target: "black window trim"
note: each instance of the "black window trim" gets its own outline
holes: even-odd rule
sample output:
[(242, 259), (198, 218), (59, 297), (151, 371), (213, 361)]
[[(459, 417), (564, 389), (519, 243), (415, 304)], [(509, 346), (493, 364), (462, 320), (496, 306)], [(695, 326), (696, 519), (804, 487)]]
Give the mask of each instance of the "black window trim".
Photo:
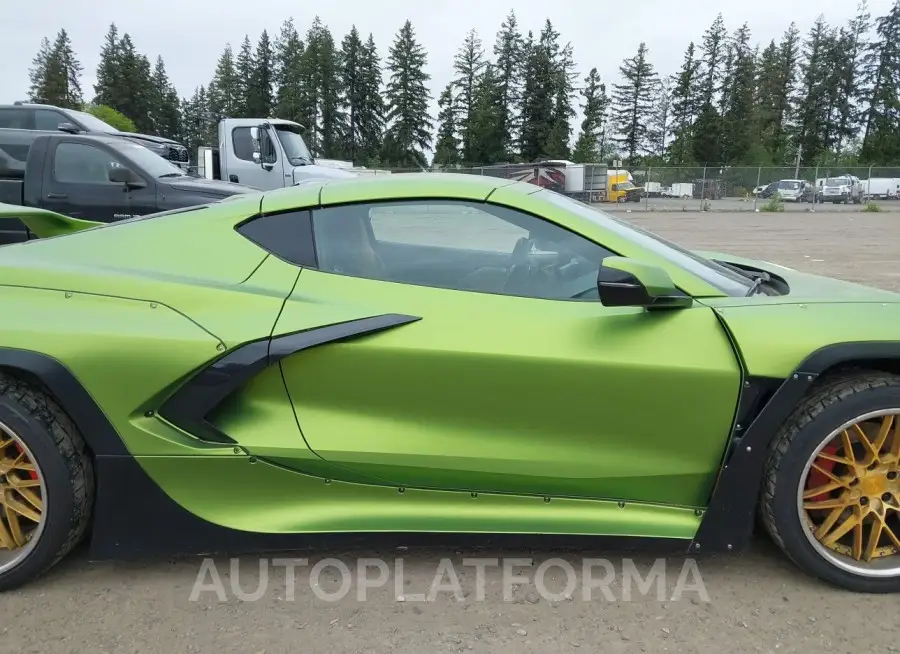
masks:
[[(233, 227), (236, 231), (266, 252), (289, 264), (326, 274), (393, 284), (460, 292), (465, 292), (557, 302), (586, 302), (579, 298), (544, 298), (450, 288), (380, 279), (372, 279), (321, 269), (318, 264), (318, 247), (313, 226), (314, 212), (322, 210), (349, 206), (428, 202), (463, 203), (495, 207), (515, 212), (551, 225), (606, 250), (612, 256), (622, 256), (620, 252), (545, 217), (523, 209), (491, 201), (490, 194), (484, 199), (479, 199), (439, 196), (382, 198), (375, 200), (357, 200), (346, 202), (324, 204), (320, 203), (271, 212), (260, 212), (241, 221)], [(242, 228), (256, 221), (289, 213), (302, 214), (303, 231), (309, 234), (309, 243), (313, 246), (308, 260), (302, 261), (280, 254), (277, 249), (245, 234)], [(691, 296), (682, 287), (676, 284), (676, 289), (685, 296)], [(597, 302), (600, 300), (592, 299), (586, 301)]]

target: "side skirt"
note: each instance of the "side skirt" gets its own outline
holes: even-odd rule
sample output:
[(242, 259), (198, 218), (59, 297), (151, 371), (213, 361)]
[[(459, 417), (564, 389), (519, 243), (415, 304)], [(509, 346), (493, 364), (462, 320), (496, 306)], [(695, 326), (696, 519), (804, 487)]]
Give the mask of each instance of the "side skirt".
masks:
[(581, 550), (632, 551), (664, 553), (684, 553), (686, 539), (624, 536), (486, 533), (365, 532), (282, 534), (257, 533), (224, 527), (205, 520), (184, 509), (159, 488), (136, 460), (129, 456), (97, 456), (98, 493), (89, 557), (94, 561), (128, 560), (189, 555), (236, 555), (356, 547), (361, 549), (394, 548), (399, 546), (534, 549), (552, 549), (569, 548)]

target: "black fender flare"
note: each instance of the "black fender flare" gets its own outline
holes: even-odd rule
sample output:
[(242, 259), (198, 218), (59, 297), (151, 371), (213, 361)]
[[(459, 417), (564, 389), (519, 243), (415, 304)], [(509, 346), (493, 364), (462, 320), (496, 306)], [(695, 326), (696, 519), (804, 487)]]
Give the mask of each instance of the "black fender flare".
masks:
[(88, 391), (68, 368), (58, 360), (42, 353), (26, 350), (0, 347), (0, 370), (5, 370), (19, 375), (27, 381), (35, 381), (46, 388), (60, 406), (73, 421), (95, 456), (105, 456), (110, 455), (125, 456), (129, 455), (124, 443), (108, 418)]
[(836, 367), (848, 364), (874, 365), (878, 362), (893, 361), (900, 365), (900, 341), (857, 341), (831, 344), (814, 351), (803, 360), (786, 379), (746, 377), (742, 384), (738, 410), (729, 440), (725, 457), (700, 525), (689, 548), (690, 553), (733, 551), (745, 549), (751, 538), (770, 445), (780, 427), (788, 418), (816, 380)]

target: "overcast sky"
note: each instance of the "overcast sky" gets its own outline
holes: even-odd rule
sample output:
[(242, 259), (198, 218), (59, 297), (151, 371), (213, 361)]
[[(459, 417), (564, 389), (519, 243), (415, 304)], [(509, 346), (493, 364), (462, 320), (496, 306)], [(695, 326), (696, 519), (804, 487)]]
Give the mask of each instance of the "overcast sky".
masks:
[[(91, 99), (100, 49), (110, 22), (131, 35), (137, 48), (153, 60), (160, 54), (180, 95), (188, 97), (196, 86), (207, 83), (226, 41), (237, 48), (246, 33), (254, 44), (264, 28), (275, 37), (282, 21), (292, 15), (301, 35), (317, 13), (339, 42), (354, 23), (363, 35), (373, 33), (382, 58), (403, 22), (409, 18), (428, 53), (428, 68), (434, 100), (452, 76), (452, 58), (468, 30), (475, 28), (489, 50), (505, 15), (514, 6), (523, 31), (539, 32), (546, 18), (550, 18), (564, 41), (571, 41), (582, 78), (595, 65), (608, 86), (617, 79), (621, 60), (634, 54), (641, 40), (647, 42), (653, 64), (662, 75), (676, 72), (689, 41), (697, 42), (720, 10), (730, 31), (748, 21), (755, 40), (764, 44), (781, 35), (793, 19), (805, 33), (820, 13), (832, 24), (842, 24), (855, 13), (856, 0), (678, 0), (640, 0), (618, 4), (603, 0), (507, 0), (331, 0), (323, 3), (300, 0), (267, 0), (258, 4), (215, 0), (96, 0), (80, 5), (69, 0), (40, 0), (33, 11), (7, 11), (0, 25), (0, 42), (4, 43), (0, 75), (0, 103), (26, 99), (29, 67), (43, 36), (52, 38), (61, 27), (68, 31), (85, 72), (82, 84), (86, 99)], [(893, 0), (868, 0), (873, 17), (887, 13)], [(0, 0), (0, 5), (11, 4), (14, 0)]]

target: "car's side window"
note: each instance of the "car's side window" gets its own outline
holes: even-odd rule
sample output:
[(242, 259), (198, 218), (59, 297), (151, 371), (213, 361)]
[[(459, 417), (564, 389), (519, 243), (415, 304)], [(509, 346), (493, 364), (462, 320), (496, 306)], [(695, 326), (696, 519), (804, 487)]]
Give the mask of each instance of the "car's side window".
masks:
[(53, 164), (53, 176), (56, 181), (66, 183), (113, 184), (109, 180), (108, 172), (111, 168), (121, 165), (111, 154), (95, 146), (81, 143), (74, 143), (62, 142), (56, 147)]
[(243, 160), (250, 161), (254, 161), (253, 155), (256, 150), (254, 144), (250, 127), (237, 127), (232, 130), (232, 143), (235, 156)]
[(27, 109), (11, 108), (0, 109), (0, 128), (15, 129), (33, 129), (32, 116), (32, 112)]
[(319, 269), (325, 272), (423, 286), (546, 299), (597, 299), (596, 281), (602, 259), (612, 254), (609, 250), (559, 226), (534, 216), (503, 207), (478, 202), (415, 200), (329, 207), (312, 211), (314, 238)]
[(35, 130), (57, 131), (60, 124), (72, 122), (66, 116), (59, 112), (50, 110), (37, 110), (35, 113)]

